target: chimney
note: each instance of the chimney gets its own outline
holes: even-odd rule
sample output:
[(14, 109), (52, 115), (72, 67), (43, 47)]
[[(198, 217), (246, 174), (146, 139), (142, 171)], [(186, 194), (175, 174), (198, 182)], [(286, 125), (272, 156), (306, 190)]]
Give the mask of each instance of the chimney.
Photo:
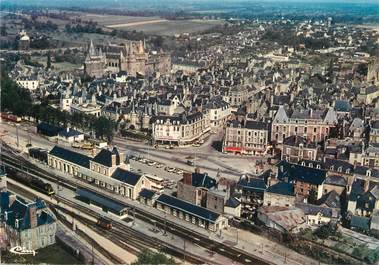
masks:
[(116, 165), (116, 154), (113, 154), (111, 155), (112, 167)]
[(198, 167), (195, 168), (195, 173), (200, 174), (200, 168)]
[(276, 184), (277, 182), (278, 184), (278, 178), (277, 180), (276, 176), (272, 175), (274, 176), (270, 176), (268, 179), (268, 185), (269, 187)]
[(185, 172), (184, 174), (183, 172), (183, 183), (188, 185), (192, 185), (192, 173)]
[(29, 208), (29, 213), (30, 223), (30, 227), (33, 228), (37, 227), (37, 215), (36, 210), (37, 212), (36, 206), (32, 206), (30, 207)]
[(370, 180), (369, 179), (365, 179), (367, 180), (364, 180), (364, 182), (363, 186), (364, 192), (367, 192), (369, 189)]

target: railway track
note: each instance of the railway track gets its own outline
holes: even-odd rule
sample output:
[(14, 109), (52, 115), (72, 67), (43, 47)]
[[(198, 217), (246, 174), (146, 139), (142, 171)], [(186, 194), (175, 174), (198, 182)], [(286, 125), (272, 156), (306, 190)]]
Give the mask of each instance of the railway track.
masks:
[[(275, 264), (271, 262), (264, 260), (257, 256), (225, 243), (217, 242), (201, 234), (188, 229), (177, 224), (169, 221), (159, 216), (144, 210), (139, 209), (121, 200), (113, 199), (129, 208), (133, 208), (135, 212), (135, 217), (145, 222), (155, 225), (160, 229), (182, 238), (189, 241), (194, 242), (201, 247), (207, 249), (212, 253), (217, 253), (243, 264), (260, 264), (264, 265)], [(36, 166), (22, 157), (15, 158), (3, 152), (1, 156), (3, 162), (17, 169), (21, 167), (28, 170), (28, 173), (53, 182), (60, 182), (61, 185), (69, 189), (74, 190), (82, 184), (71, 181), (71, 182), (67, 180), (61, 181), (61, 178), (45, 171)], [(161, 245), (157, 244), (150, 247), (154, 248), (159, 247), (170, 248), (167, 243), (163, 242)], [(151, 241), (151, 237), (142, 239), (141, 235), (141, 240)], [(125, 225), (121, 229), (132, 229)], [(96, 190), (92, 189), (93, 192), (100, 193)], [(137, 233), (134, 229), (132, 233)], [(177, 248), (176, 252), (181, 252)], [(171, 249), (175, 250), (171, 245)], [(20, 165), (20, 159), (22, 165)], [(87, 189), (89, 187), (83, 187)]]

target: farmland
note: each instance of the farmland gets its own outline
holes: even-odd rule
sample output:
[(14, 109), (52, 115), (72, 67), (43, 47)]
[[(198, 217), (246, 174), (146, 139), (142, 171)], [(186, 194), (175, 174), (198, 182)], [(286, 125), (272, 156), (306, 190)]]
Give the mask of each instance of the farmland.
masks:
[(162, 35), (173, 35), (187, 33), (191, 33), (200, 32), (209, 29), (213, 27), (224, 23), (223, 21), (215, 20), (177, 20), (175, 21), (161, 21), (156, 23), (142, 24), (126, 25), (117, 29), (121, 29), (130, 30), (142, 31), (147, 34)]
[(201, 19), (183, 20), (168, 20), (158, 17), (139, 17), (129, 16), (107, 15), (102, 15), (86, 13), (75, 13), (84, 21), (93, 21), (108, 28), (122, 30), (131, 30), (142, 31), (146, 34), (162, 35), (166, 35), (168, 36), (178, 34), (200, 32), (225, 23), (223, 20), (205, 20)]

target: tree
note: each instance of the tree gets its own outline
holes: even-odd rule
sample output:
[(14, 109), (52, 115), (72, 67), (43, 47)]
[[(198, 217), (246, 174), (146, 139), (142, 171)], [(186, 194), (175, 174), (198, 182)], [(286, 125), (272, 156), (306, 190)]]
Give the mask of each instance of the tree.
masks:
[(1, 27), (0, 31), (0, 35), (3, 36), (7, 36), (6, 26), (5, 22)]
[(143, 250), (138, 256), (138, 260), (135, 262), (131, 264), (134, 265), (153, 264), (168, 264), (170, 265), (177, 264), (173, 258), (170, 258), (165, 255), (162, 253), (152, 252), (154, 251), (148, 250)]
[(308, 203), (315, 204), (317, 200), (317, 190), (315, 188), (311, 188), (309, 191), (308, 199)]
[(46, 69), (50, 69), (51, 67), (51, 54), (52, 53), (48, 52), (47, 57), (47, 62)]

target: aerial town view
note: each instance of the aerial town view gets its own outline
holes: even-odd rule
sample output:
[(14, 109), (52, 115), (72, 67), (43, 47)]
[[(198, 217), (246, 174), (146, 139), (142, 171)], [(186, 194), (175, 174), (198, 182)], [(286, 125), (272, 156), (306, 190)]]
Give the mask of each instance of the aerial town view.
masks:
[(121, 0), (0, 0), (0, 68), (1, 72), (0, 165), (0, 264), (163, 264), (256, 265), (379, 264), (379, 1), (375, 0)]

